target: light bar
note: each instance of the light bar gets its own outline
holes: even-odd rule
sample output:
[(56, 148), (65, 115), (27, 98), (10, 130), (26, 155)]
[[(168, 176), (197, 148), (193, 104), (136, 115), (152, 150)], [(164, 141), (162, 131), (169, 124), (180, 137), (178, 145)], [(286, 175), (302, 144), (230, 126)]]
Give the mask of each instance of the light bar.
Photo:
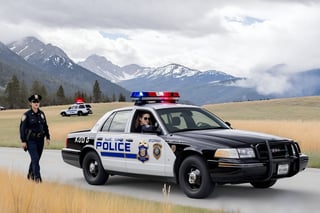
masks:
[(84, 103), (84, 101), (82, 97), (78, 97), (74, 100), (76, 101), (74, 102), (79, 104), (80, 103)]
[(139, 91), (141, 92), (132, 92), (131, 97), (132, 100), (136, 101), (137, 104), (143, 104), (149, 101), (161, 102), (165, 102), (174, 103), (179, 100), (179, 98), (180, 96), (178, 92), (167, 92), (169, 91), (161, 92), (145, 92)]

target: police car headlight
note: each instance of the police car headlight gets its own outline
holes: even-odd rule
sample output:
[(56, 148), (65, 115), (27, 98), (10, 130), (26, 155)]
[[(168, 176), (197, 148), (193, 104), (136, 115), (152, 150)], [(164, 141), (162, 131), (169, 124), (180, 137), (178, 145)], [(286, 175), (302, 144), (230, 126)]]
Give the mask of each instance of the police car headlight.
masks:
[(216, 158), (231, 158), (235, 159), (244, 158), (255, 158), (255, 154), (253, 149), (251, 148), (238, 148), (236, 149), (217, 149), (214, 156)]

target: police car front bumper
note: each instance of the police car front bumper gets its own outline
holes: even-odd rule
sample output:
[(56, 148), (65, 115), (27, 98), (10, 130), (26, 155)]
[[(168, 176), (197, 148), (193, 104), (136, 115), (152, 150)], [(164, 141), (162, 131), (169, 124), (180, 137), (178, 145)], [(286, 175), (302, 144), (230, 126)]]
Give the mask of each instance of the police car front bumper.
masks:
[(225, 183), (238, 183), (254, 181), (261, 180), (265, 180), (282, 178), (294, 176), (299, 172), (303, 170), (307, 167), (308, 160), (308, 156), (301, 154), (300, 155), (288, 158), (276, 159), (271, 159), (261, 162), (247, 162), (239, 160), (228, 160), (224, 159), (216, 160), (208, 160), (209, 169), (210, 171), (211, 177), (214, 182)]
[(67, 148), (63, 148), (61, 152), (64, 163), (65, 162), (76, 167), (81, 168), (80, 159), (80, 153), (82, 153), (78, 150), (71, 149)]

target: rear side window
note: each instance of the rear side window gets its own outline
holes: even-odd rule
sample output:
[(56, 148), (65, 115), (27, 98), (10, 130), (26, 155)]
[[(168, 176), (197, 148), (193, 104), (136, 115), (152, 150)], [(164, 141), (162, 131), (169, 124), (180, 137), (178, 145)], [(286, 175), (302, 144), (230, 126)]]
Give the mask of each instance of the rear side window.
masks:
[(131, 110), (126, 110), (124, 111), (119, 111), (114, 113), (110, 116), (108, 118), (104, 124), (101, 130), (101, 131), (108, 132), (124, 132), (128, 121), (131, 114)]

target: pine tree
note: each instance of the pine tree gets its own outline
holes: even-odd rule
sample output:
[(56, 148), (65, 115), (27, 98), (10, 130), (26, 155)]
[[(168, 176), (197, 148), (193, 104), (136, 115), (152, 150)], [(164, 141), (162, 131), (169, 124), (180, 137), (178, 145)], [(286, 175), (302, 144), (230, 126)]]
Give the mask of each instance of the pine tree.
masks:
[(42, 104), (43, 106), (48, 105), (47, 101), (48, 103), (47, 96), (47, 91), (44, 85), (41, 85), (40, 88), (40, 92), (39, 93), (42, 97)]
[(7, 85), (6, 89), (5, 90), (5, 95), (9, 108), (16, 108), (20, 107), (19, 103), (20, 97), (20, 83), (18, 79), (15, 75), (13, 75), (11, 80)]
[(93, 87), (93, 102), (99, 102), (101, 101), (102, 93), (100, 89), (99, 82), (96, 80)]
[(119, 95), (119, 102), (125, 102), (126, 101), (126, 97), (121, 93)]
[(31, 89), (31, 93), (34, 94), (38, 94), (42, 96), (44, 94), (40, 94), (41, 92), (41, 86), (39, 81), (37, 80), (35, 80), (32, 85)]
[(114, 102), (116, 101), (116, 96), (113, 92), (112, 99), (111, 101)]
[(65, 96), (64, 90), (62, 85), (60, 85), (56, 93), (57, 100), (57, 104), (64, 104), (65, 102), (66, 97)]
[(29, 93), (28, 88), (23, 80), (20, 85), (20, 101), (19, 103), (20, 107), (24, 107), (27, 106), (27, 100), (29, 96)]

